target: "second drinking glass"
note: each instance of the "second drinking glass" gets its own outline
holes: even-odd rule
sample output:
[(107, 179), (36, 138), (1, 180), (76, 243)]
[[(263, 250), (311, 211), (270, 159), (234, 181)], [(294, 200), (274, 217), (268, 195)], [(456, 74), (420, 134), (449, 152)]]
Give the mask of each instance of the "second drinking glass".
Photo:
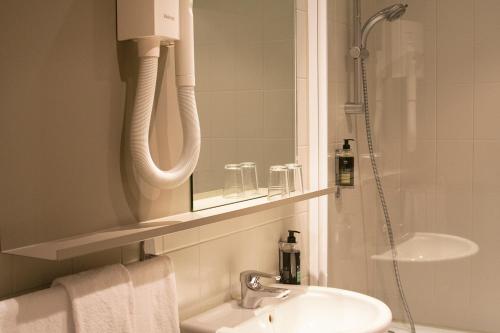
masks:
[(282, 198), (287, 196), (289, 192), (288, 183), (288, 171), (286, 167), (282, 165), (276, 165), (270, 167), (268, 183), (268, 199), (272, 200), (273, 199), (277, 199)]
[(226, 164), (224, 168), (224, 179), (223, 198), (235, 198), (239, 197), (243, 195), (243, 183), (242, 170), (239, 164)]
[(294, 163), (290, 163), (292, 164), (286, 164), (285, 166), (287, 169), (288, 177), (288, 182), (289, 192), (292, 194), (298, 194), (303, 193), (303, 186), (302, 169), (302, 165)]
[(240, 164), (242, 173), (243, 185), (243, 191), (245, 196), (251, 196), (259, 193), (258, 179), (256, 163), (252, 162), (244, 162)]

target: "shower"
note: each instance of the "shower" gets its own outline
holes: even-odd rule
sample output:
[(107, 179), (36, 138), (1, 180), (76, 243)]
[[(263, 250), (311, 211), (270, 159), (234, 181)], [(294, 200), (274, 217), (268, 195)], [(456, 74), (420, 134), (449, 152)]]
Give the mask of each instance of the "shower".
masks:
[(368, 86), (366, 59), (370, 56), (367, 47), (367, 43), (369, 35), (373, 28), (380, 22), (386, 20), (390, 22), (397, 20), (405, 14), (407, 8), (407, 4), (395, 4), (387, 7), (377, 12), (367, 20), (361, 28), (360, 9), (360, 0), (354, 0), (354, 46), (351, 48), (350, 53), (354, 60), (355, 65), (354, 76), (354, 94), (355, 102), (346, 104), (346, 110), (350, 113), (363, 113), (365, 118), (366, 132), (368, 146), (371, 165), (381, 206), (383, 211), (389, 244), (391, 249), (393, 270), (400, 298), (410, 325), (412, 333), (416, 333), (414, 321), (405, 295), (399, 271), (399, 267), (397, 259), (397, 252), (389, 210), (385, 197), (382, 181), (379, 173), (374, 150), (370, 117), (369, 109)]
[(366, 49), (366, 45), (368, 36), (371, 31), (376, 25), (378, 23), (385, 19), (390, 22), (394, 21), (402, 17), (405, 13), (408, 5), (404, 4), (394, 4), (383, 9), (379, 11), (369, 18), (363, 26), (361, 32), (361, 40), (360, 49)]

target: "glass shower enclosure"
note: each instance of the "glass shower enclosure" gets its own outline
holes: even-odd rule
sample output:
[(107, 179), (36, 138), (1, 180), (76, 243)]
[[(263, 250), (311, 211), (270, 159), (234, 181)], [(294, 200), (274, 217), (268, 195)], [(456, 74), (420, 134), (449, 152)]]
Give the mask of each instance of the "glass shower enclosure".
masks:
[[(329, 197), (329, 217), (328, 286), (363, 292), (381, 299), (392, 309), (394, 319), (393, 332), (412, 332), (408, 311), (416, 324), (415, 331), (421, 333), (441, 332), (438, 328), (459, 332), (500, 333), (500, 289), (497, 280), (500, 275), (500, 140), (500, 46), (500, 0), (334, 0), (328, 0), (328, 60), (329, 140), (330, 170), (335, 167), (335, 150), (342, 146), (343, 139), (354, 138), (355, 182), (353, 187), (344, 188)], [(383, 9), (393, 5), (408, 6), (404, 14), (392, 18), (386, 13), (370, 31), (366, 46), (369, 56), (356, 49), (357, 21), (362, 25)], [(357, 50), (366, 63), (366, 85), (373, 149), (371, 157), (367, 136), (364, 90), (357, 74), (362, 69), (356, 65)], [(377, 166), (391, 224), (387, 223), (376, 178), (373, 171), (373, 161)], [(391, 232), (394, 239), (394, 252), (389, 241)], [(396, 270), (401, 276), (401, 289), (396, 278)], [(352, 107), (358, 100), (362, 107)], [(407, 310), (402, 295), (407, 299)]]

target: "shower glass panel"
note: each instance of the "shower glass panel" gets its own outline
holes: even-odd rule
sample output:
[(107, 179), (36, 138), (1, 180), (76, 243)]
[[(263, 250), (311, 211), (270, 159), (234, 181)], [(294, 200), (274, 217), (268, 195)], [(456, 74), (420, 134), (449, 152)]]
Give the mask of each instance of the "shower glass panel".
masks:
[[(449, 329), (453, 332), (500, 332), (500, 289), (497, 282), (500, 271), (500, 126), (500, 116), (497, 99), (500, 95), (500, 25), (497, 14), (500, 10), (500, 1), (475, 0), (412, 0), (404, 1), (360, 0), (362, 23), (379, 10), (395, 3), (408, 4), (407, 13), (398, 20), (375, 26), (367, 39), (370, 57), (366, 60), (371, 124), (375, 154), (393, 227), (397, 253), (397, 260), (405, 293), (418, 333), (438, 332), (435, 327)], [(353, 62), (349, 52), (353, 38), (353, 6), (356, 0), (328, 1), (329, 85), (329, 129), (330, 171), (334, 168), (334, 155), (344, 138), (355, 138), (355, 187), (340, 191), (340, 197), (329, 197), (329, 286), (355, 290), (377, 297), (390, 306), (394, 317), (393, 332), (411, 332), (395, 278), (386, 225), (371, 165), (363, 115), (345, 115), (345, 104), (353, 100)]]

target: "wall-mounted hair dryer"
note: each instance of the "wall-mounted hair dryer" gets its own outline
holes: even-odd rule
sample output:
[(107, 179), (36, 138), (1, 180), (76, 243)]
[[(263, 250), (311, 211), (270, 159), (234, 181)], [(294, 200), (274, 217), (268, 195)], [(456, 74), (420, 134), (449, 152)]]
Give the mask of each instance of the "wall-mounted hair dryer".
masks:
[[(187, 180), (194, 170), (198, 160), (200, 149), (200, 128), (195, 97), (194, 44), (192, 0), (117, 0), (117, 32), (119, 41), (132, 40), (137, 42), (139, 61), (139, 73), (130, 130), (130, 140), (132, 160), (139, 175), (148, 183), (153, 186), (165, 189), (169, 189), (177, 187)], [(160, 170), (152, 159), (149, 147), (149, 130), (154, 101), (160, 50), (160, 44), (175, 44), (176, 79), (179, 108), (184, 136), (182, 153), (177, 164), (169, 170)]]

